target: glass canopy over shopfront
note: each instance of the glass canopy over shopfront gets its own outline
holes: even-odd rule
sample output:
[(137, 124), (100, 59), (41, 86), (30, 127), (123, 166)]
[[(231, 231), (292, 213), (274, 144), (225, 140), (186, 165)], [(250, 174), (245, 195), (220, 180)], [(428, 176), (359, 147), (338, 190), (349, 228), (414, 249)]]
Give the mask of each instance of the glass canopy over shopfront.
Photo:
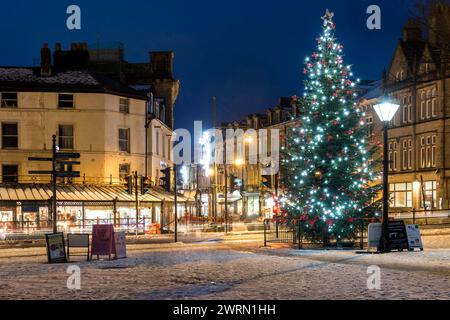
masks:
[[(139, 216), (136, 215), (136, 194), (131, 195), (126, 192), (122, 186), (113, 186), (62, 185), (57, 187), (57, 223), (59, 231), (70, 232), (80, 232), (89, 231), (94, 224), (114, 224), (118, 229), (133, 230), (137, 228), (142, 231), (148, 230), (152, 224), (162, 224), (170, 220), (170, 214), (173, 210), (174, 195), (154, 188), (147, 194), (138, 194)], [(22, 230), (28, 233), (45, 230), (51, 228), (52, 220), (51, 209), (51, 200), (52, 194), (51, 185), (43, 184), (22, 185), (0, 185), (0, 233), (12, 230)], [(193, 201), (178, 195), (178, 212), (189, 205), (193, 206)]]

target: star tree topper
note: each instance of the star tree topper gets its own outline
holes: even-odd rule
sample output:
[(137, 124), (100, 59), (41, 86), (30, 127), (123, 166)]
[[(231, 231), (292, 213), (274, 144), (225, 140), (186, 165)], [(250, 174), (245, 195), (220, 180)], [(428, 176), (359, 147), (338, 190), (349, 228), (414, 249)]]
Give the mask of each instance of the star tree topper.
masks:
[(326, 9), (326, 13), (325, 14), (322, 18), (322, 19), (324, 22), (324, 26), (327, 26), (328, 23), (331, 23), (329, 24), (334, 25), (333, 21), (334, 13), (332, 12), (328, 9)]

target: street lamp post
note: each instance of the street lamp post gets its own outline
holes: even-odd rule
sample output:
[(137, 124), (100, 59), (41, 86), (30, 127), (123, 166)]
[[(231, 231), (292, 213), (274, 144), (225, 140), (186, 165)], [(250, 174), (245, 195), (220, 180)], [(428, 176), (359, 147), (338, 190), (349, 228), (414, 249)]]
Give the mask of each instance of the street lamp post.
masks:
[(379, 251), (382, 253), (390, 252), (388, 228), (389, 224), (388, 218), (389, 219), (388, 211), (389, 213), (389, 202), (388, 179), (388, 125), (394, 116), (398, 109), (399, 105), (386, 101), (381, 103), (374, 106), (374, 109), (383, 124), (384, 129), (383, 132), (383, 171), (383, 200), (382, 223), (382, 235), (380, 241)]

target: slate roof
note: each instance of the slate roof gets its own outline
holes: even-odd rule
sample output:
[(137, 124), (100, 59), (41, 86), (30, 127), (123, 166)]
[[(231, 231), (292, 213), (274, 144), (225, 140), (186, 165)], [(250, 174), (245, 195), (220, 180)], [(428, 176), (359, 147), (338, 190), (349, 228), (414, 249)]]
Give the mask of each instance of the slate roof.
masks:
[(139, 99), (146, 99), (146, 95), (106, 76), (98, 74), (85, 70), (68, 70), (54, 73), (50, 76), (40, 76), (40, 68), (12, 67), (0, 67), (0, 90), (7, 90), (34, 91), (32, 90), (47, 91), (88, 92), (97, 93), (109, 93)]
[(381, 80), (377, 80), (377, 81), (372, 82), (366, 93), (361, 96), (360, 99), (372, 100), (371, 99), (382, 97), (381, 96), (382, 94), (381, 89), (382, 85), (382, 81)]

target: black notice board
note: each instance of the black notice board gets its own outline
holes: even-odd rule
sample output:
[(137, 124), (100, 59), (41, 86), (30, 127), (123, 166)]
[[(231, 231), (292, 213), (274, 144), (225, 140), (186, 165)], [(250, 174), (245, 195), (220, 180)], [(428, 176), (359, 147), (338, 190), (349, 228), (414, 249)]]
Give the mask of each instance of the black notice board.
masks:
[(404, 221), (389, 221), (388, 229), (389, 237), (389, 241), (390, 249), (393, 250), (408, 250), (409, 248), (406, 230), (406, 227)]
[(52, 234), (45, 234), (48, 260), (48, 263), (66, 263), (67, 261), (64, 238), (64, 233), (56, 233)]

